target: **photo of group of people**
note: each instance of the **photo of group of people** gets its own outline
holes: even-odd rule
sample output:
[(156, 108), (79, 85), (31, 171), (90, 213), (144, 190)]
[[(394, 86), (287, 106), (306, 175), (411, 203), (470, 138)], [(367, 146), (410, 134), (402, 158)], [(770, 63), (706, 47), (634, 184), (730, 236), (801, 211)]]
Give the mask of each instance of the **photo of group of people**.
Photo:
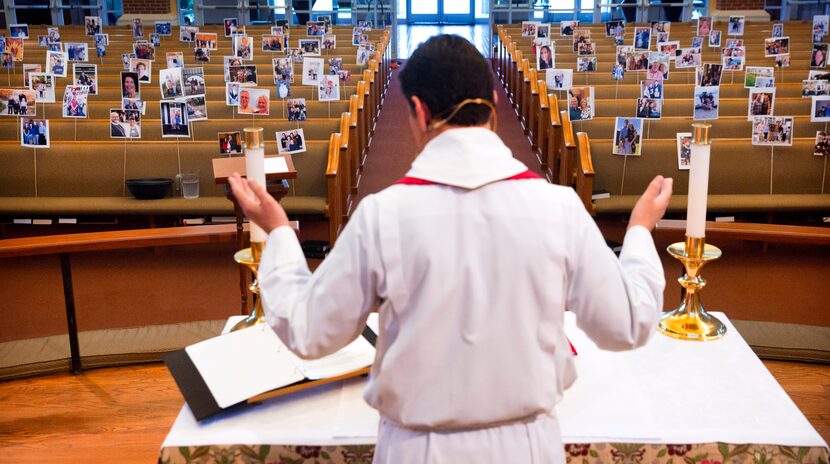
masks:
[(720, 88), (715, 86), (710, 87), (696, 87), (694, 91), (694, 99), (693, 120), (713, 120), (718, 119), (719, 105), (719, 96)]
[(745, 71), (744, 86), (746, 88), (750, 88), (757, 87), (758, 81), (757, 83), (758, 78), (774, 78), (774, 67), (769, 67), (747, 66)]
[(821, 96), (830, 95), (830, 81), (818, 79), (811, 80), (802, 80), (802, 98), (808, 98), (816, 96)]
[(286, 101), (287, 109), (287, 117), (289, 121), (302, 121), (306, 120), (307, 116), (307, 111), (306, 100), (303, 98), (298, 98), (294, 99), (289, 99)]
[(618, 155), (635, 156), (640, 156), (642, 152), (641, 136), (643, 123), (642, 119), (632, 118), (617, 117), (615, 123), (615, 130), (614, 143), (612, 149), (612, 154)]
[(826, 122), (830, 121), (830, 96), (818, 96), (812, 97), (811, 110), (811, 122)]
[(89, 86), (73, 85), (68, 85), (65, 91), (63, 101), (62, 116), (66, 118), (88, 118), (87, 103), (89, 92)]
[(688, 132), (681, 133), (677, 133), (676, 136), (677, 149), (678, 167), (679, 170), (689, 170), (691, 161), (691, 146), (693, 138), (692, 133)]
[(270, 97), (269, 90), (256, 88), (242, 87), (239, 92), (238, 109), (239, 114), (264, 115), (270, 115)]
[(770, 57), (789, 54), (789, 37), (781, 37), (779, 38), (773, 37), (765, 39), (764, 47), (765, 51), (765, 57)]
[(764, 146), (792, 146), (793, 124), (793, 117), (788, 116), (784, 117), (778, 116), (757, 116), (752, 119), (752, 144)]
[(49, 120), (43, 119), (37, 119), (24, 117), (20, 119), (21, 128), (20, 132), (21, 136), (21, 145), (25, 147), (40, 148), (50, 148)]
[(277, 142), (278, 154), (292, 154), (306, 151), (306, 144), (303, 129), (295, 129), (295, 130), (276, 132), (276, 138)]
[(240, 141), (241, 139), (241, 135), (239, 131), (235, 131), (231, 132), (218, 132), (219, 150), (220, 154), (226, 155), (243, 154), (243, 149)]
[(568, 113), (570, 121), (592, 120), (595, 114), (594, 105), (594, 88), (587, 86), (585, 87), (573, 87), (568, 90)]
[(748, 111), (748, 120), (752, 120), (755, 116), (766, 116), (774, 114), (775, 92), (775, 88), (753, 88), (750, 89)]
[(141, 138), (141, 111), (132, 109), (110, 109), (110, 134), (111, 138)]
[(0, 116), (36, 116), (36, 96), (34, 90), (0, 89)]

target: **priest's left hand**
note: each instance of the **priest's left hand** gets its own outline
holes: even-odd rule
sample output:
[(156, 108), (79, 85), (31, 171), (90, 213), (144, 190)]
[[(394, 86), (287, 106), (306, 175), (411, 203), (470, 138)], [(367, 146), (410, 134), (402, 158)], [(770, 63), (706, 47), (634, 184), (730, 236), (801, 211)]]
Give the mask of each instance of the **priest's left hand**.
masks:
[(252, 180), (250, 181), (241, 177), (237, 172), (233, 176), (229, 178), (229, 182), (236, 200), (247, 217), (262, 228), (266, 233), (270, 233), (275, 228), (289, 225), (289, 221), (287, 215), (281, 206), (267, 191), (265, 187)]

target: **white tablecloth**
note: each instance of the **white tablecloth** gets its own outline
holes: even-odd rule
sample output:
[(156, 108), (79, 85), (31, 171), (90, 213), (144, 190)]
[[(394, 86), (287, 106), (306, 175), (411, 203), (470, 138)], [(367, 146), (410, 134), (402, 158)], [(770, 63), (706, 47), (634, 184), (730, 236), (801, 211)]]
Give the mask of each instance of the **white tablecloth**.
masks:
[[(579, 378), (557, 407), (564, 441), (570, 443), (624, 442), (670, 444), (723, 442), (823, 447), (827, 445), (722, 313), (714, 313), (729, 327), (726, 336), (714, 342), (686, 342), (655, 334), (646, 346), (636, 351), (616, 353), (599, 350), (576, 325), (574, 315), (566, 312), (566, 332), (578, 352), (577, 363)], [(361, 399), (365, 379), (353, 379), (273, 399), (240, 411), (228, 413), (197, 423), (185, 404), (162, 447), (224, 444), (292, 444), (315, 445), (368, 444), (375, 443), (378, 414)]]

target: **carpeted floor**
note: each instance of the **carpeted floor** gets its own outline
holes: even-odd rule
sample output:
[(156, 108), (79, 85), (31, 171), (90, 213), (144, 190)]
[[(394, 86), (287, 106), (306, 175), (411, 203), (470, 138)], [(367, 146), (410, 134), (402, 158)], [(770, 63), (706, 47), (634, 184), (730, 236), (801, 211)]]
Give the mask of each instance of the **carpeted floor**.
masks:
[[(374, 137), (368, 153), (358, 191), (358, 201), (369, 194), (377, 192), (392, 184), (406, 173), (415, 155), (415, 142), (410, 130), (408, 121), (409, 108), (397, 78), (397, 71), (393, 71), (390, 85), (378, 120)], [(507, 96), (498, 80), (494, 77), (498, 100), (497, 106), (498, 128), (497, 132), (516, 157), (534, 171), (539, 173), (540, 169), (535, 155), (532, 151), (527, 136), (525, 136)]]

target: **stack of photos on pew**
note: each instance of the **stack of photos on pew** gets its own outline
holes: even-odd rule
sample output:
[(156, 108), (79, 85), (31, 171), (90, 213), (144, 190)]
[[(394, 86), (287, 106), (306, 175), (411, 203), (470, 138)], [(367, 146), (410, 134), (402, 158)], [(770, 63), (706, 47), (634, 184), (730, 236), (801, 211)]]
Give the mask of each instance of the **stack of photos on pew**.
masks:
[[(130, 23), (133, 39), (132, 52), (120, 55), (123, 68), (120, 77), (120, 107), (109, 109), (110, 137), (114, 139), (138, 139), (142, 138), (141, 121), (152, 93), (141, 86), (152, 85), (154, 62), (158, 66), (159, 104), (162, 137), (191, 137), (191, 122), (207, 120), (206, 81), (202, 63), (210, 63), (212, 51), (218, 50), (219, 34), (199, 31), (196, 26), (180, 26), (178, 41), (193, 45), (193, 66), (188, 66), (183, 52), (167, 52), (163, 57), (155, 55), (162, 39), (174, 35), (171, 21), (156, 21), (152, 32), (145, 38), (143, 21), (138, 17)], [(50, 148), (49, 120), (37, 118), (37, 104), (55, 103), (58, 85), (64, 88), (61, 115), (65, 118), (89, 118), (88, 99), (99, 94), (98, 63), (91, 62), (89, 42), (62, 42), (59, 27), (47, 27), (47, 34), (37, 37), (38, 46), (46, 48), (45, 64), (22, 64), (25, 89), (0, 89), (0, 116), (14, 116), (20, 119), (20, 143), (25, 147)], [(272, 63), (276, 98), (285, 102), (288, 121), (304, 121), (307, 117), (306, 98), (291, 98), (291, 87), (295, 84), (294, 63), (302, 63), (302, 85), (313, 86), (319, 101), (341, 101), (340, 85), (351, 81), (351, 72), (343, 66), (342, 58), (322, 58), (323, 50), (336, 49), (337, 43), (328, 15), (306, 23), (306, 37), (291, 43), (287, 23), (279, 20), (261, 39), (261, 51), (275, 54)], [(255, 39), (247, 34), (234, 17), (223, 20), (224, 39), (230, 40), (232, 56), (224, 56), (225, 103), (241, 115), (268, 116), (271, 111), (271, 90), (267, 87), (258, 87), (257, 66), (249, 63), (255, 55)], [(10, 24), (7, 35), (0, 35), (0, 64), (10, 72), (24, 57), (24, 40), (29, 38), (29, 26), (25, 24)], [(83, 34), (91, 40), (96, 52), (95, 56), (103, 65), (110, 39), (99, 16), (85, 16)], [(366, 66), (377, 45), (369, 40), (370, 21), (358, 21), (352, 32), (352, 45), (356, 47), (356, 62)], [(274, 134), (279, 153), (300, 153), (307, 150), (302, 127)], [(220, 153), (226, 155), (242, 154), (240, 132), (218, 132)], [(574, 91), (578, 98), (589, 101), (589, 108), (593, 108), (593, 93), (587, 89)], [(539, 28), (540, 37), (550, 38), (550, 24)], [(67, 83), (59, 83), (60, 78), (70, 79)], [(572, 88), (568, 78), (567, 90)]]

